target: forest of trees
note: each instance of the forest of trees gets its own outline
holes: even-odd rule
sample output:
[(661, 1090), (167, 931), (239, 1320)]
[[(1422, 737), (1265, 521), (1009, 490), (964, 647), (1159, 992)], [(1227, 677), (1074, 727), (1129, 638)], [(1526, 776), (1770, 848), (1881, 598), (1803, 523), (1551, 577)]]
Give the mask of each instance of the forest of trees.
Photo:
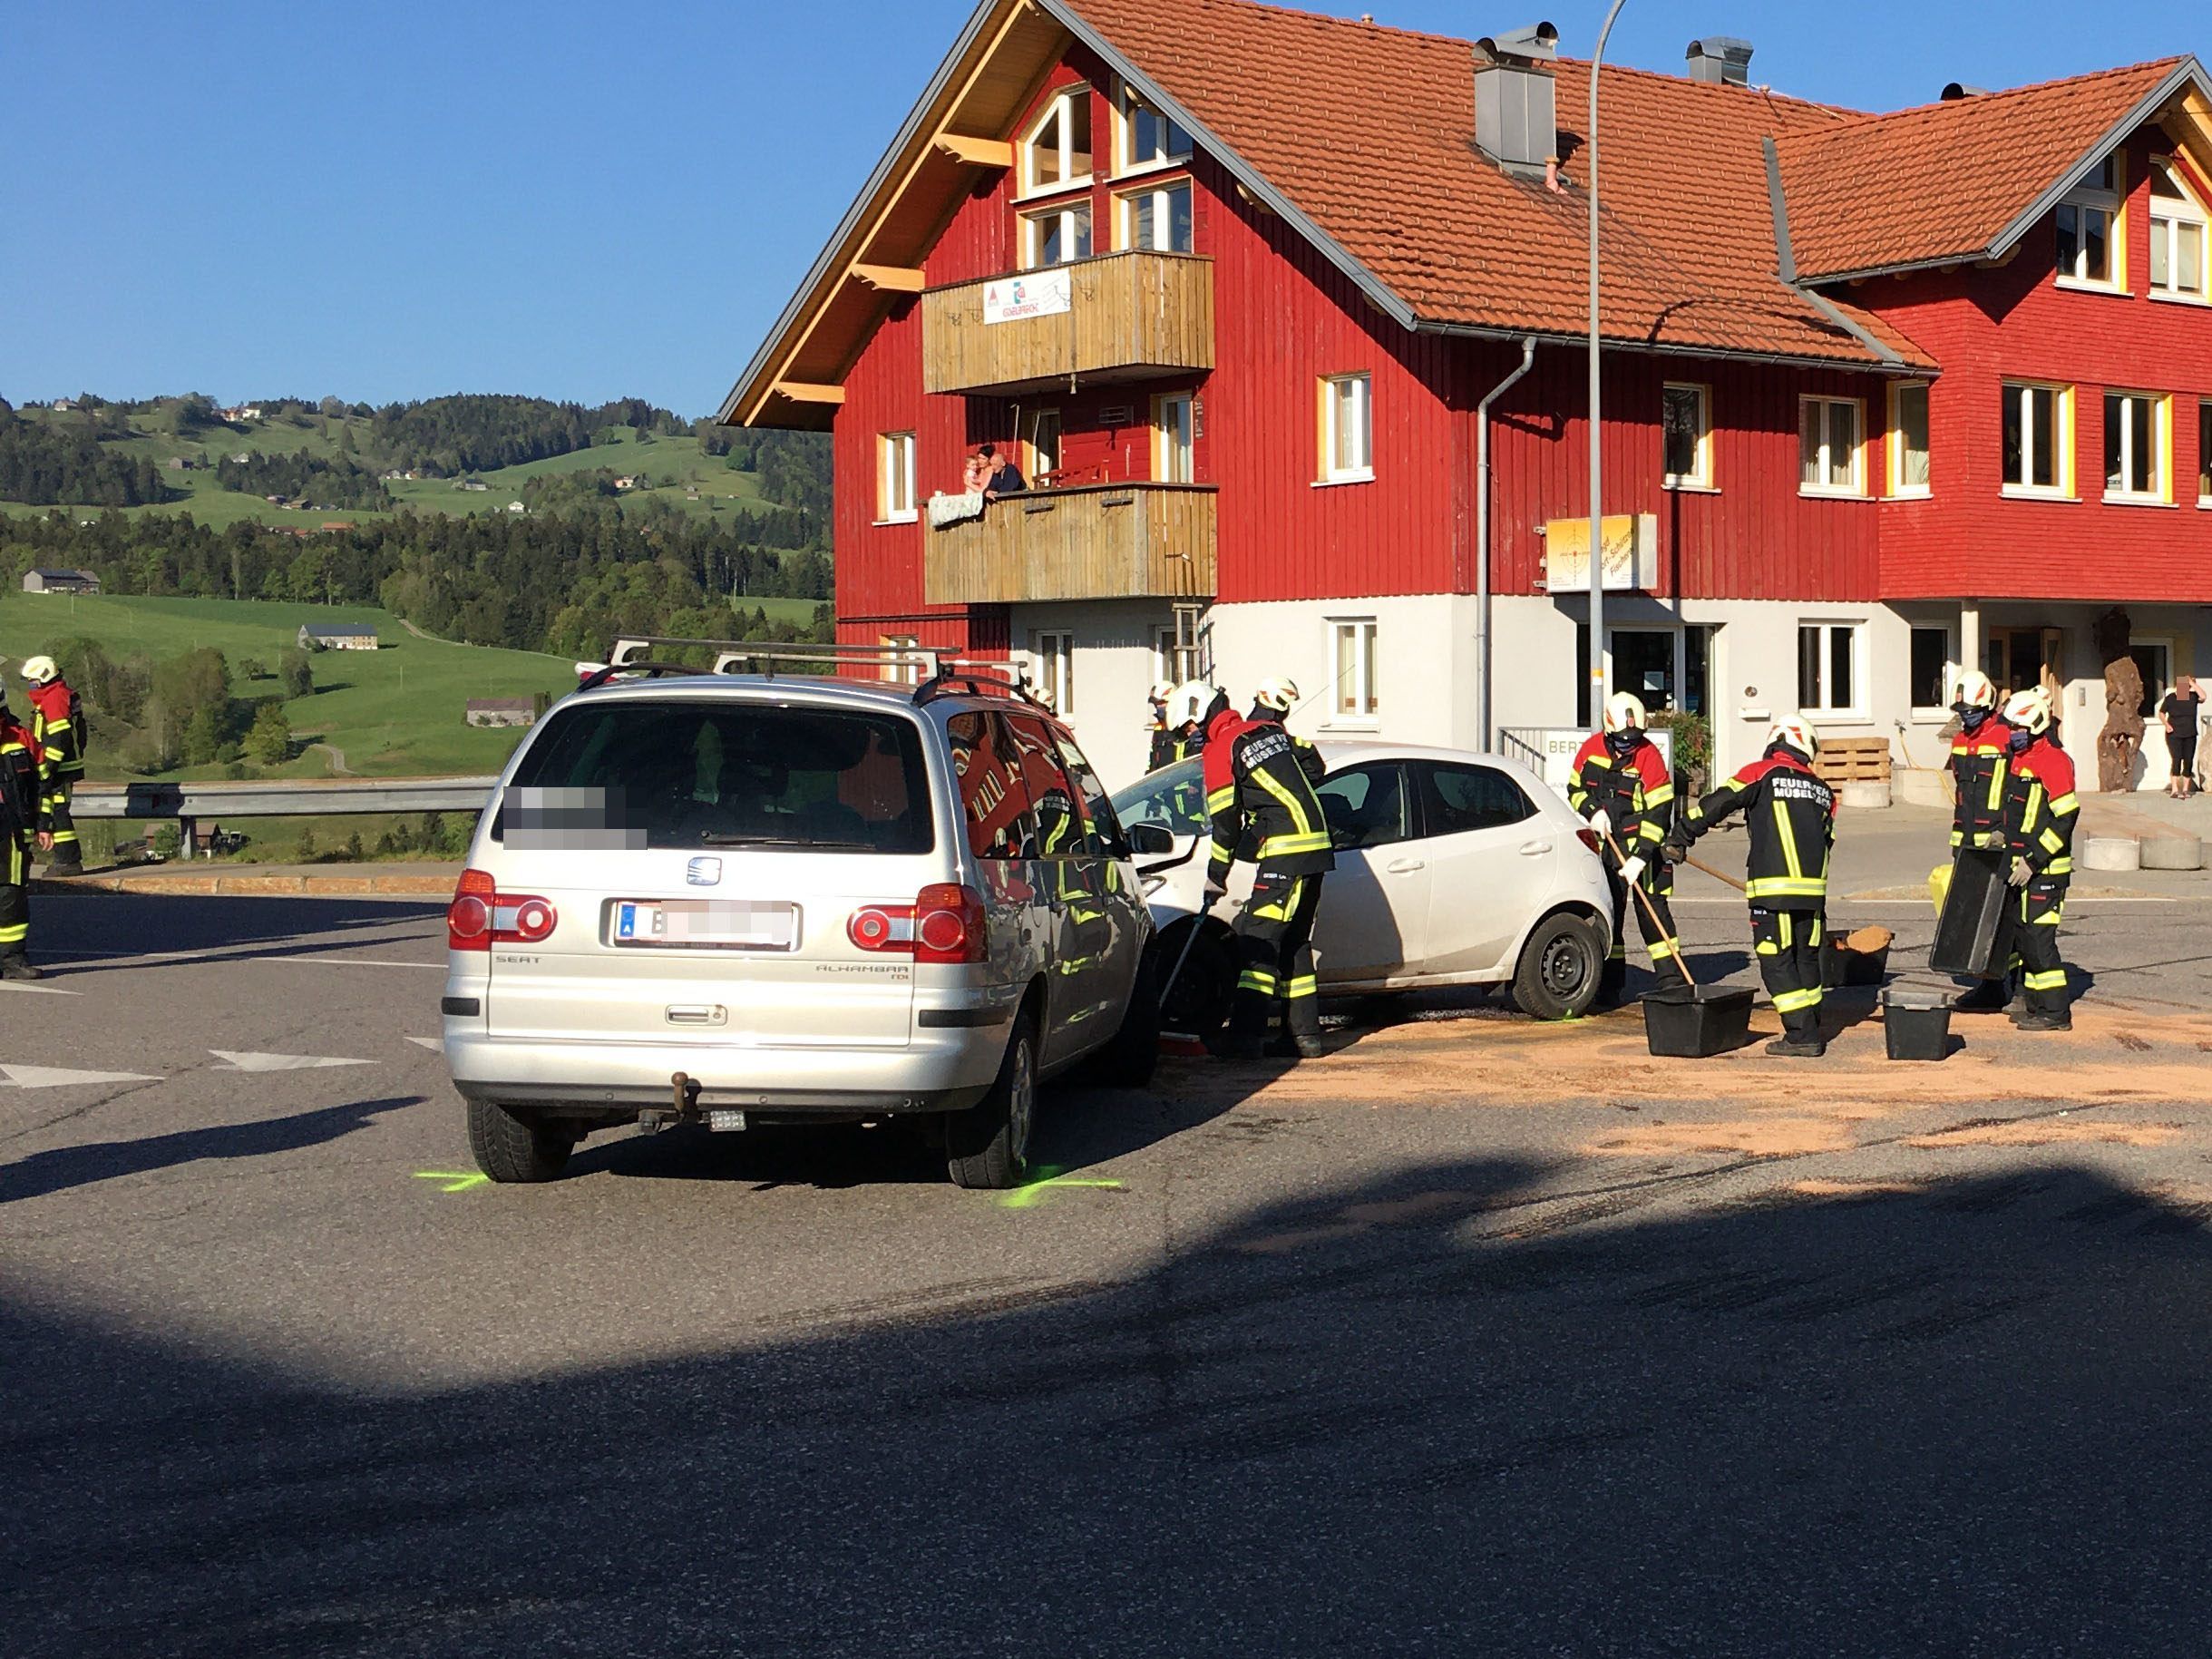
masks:
[(151, 460), (105, 450), (88, 432), (63, 431), (19, 416), (0, 404), (0, 498), (38, 504), (67, 503), (108, 506), (137, 505), (171, 498)]
[(243, 462), (227, 455), (217, 462), (216, 477), (223, 488), (258, 496), (278, 495), (326, 508), (383, 509), (391, 506), (391, 498), (375, 473), (344, 457), (335, 461), (307, 454), (250, 453)]

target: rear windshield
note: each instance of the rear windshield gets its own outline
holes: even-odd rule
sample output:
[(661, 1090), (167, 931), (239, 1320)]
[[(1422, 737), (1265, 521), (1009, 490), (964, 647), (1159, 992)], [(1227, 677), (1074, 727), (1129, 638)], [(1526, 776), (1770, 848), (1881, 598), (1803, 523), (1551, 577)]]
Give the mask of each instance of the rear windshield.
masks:
[(746, 703), (621, 701), (592, 705), (588, 701), (553, 713), (516, 769), (493, 830), (511, 847), (634, 847), (769, 846), (890, 854), (927, 854), (933, 846), (933, 826), (919, 729), (914, 721), (893, 715)]

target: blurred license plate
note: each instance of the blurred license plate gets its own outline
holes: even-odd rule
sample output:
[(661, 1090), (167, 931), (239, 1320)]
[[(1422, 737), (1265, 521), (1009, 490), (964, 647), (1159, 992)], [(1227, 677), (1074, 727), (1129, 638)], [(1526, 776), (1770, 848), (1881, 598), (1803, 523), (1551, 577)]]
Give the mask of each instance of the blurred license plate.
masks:
[(786, 903), (716, 900), (667, 900), (660, 901), (619, 901), (613, 904), (611, 942), (629, 946), (686, 946), (788, 951), (795, 946), (798, 908)]

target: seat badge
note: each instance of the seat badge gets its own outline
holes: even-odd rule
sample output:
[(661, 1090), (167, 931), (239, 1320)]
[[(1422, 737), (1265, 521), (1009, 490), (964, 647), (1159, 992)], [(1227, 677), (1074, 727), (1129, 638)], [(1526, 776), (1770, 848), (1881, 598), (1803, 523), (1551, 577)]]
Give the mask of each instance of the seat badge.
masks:
[(687, 881), (691, 885), (708, 886), (719, 883), (722, 873), (722, 862), (719, 857), (703, 856), (690, 859), (687, 868)]

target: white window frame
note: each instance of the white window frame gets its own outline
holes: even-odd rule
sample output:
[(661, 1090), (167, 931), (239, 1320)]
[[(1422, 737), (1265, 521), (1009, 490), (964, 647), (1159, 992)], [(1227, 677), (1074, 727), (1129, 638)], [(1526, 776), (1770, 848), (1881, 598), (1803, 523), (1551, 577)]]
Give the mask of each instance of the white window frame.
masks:
[[(2101, 397), (2104, 419), (2110, 423), (2113, 399), (2127, 404), (2144, 402), (2150, 405), (2151, 477), (2149, 489), (2113, 488), (2106, 473), (2103, 500), (2121, 503), (2166, 505), (2171, 499), (2168, 492), (2171, 470), (2169, 398), (2159, 394), (2106, 387)], [(2123, 476), (2133, 470), (2133, 422), (2123, 415), (2120, 434)]]
[[(1359, 371), (1323, 376), (1319, 385), (1320, 483), (1325, 485), (1370, 482), (1374, 479), (1372, 381), (1371, 371)], [(1357, 453), (1350, 455), (1339, 454), (1338, 434), (1340, 407), (1350, 399), (1359, 412)]]
[(1074, 633), (1069, 629), (1031, 630), (1030, 648), (1034, 683), (1056, 714), (1063, 717), (1072, 717), (1075, 712)]
[[(2051, 392), (2057, 431), (2053, 452), (2057, 476), (2052, 483), (2045, 485), (2001, 478), (2002, 494), (2014, 498), (2059, 500), (2073, 498), (2075, 430), (2074, 391), (2071, 385), (2039, 381), (2004, 380), (2000, 388), (2004, 398), (2036, 391)], [(2032, 399), (2023, 400), (2022, 417), (2023, 476), (2031, 471), (2035, 434)], [(2000, 466), (2002, 470), (2003, 416), (2002, 410), (1999, 428)]]
[[(1670, 489), (1695, 491), (1714, 490), (1713, 445), (1710, 386), (1701, 383), (1667, 382), (1662, 385), (1661, 432), (1663, 486)], [(1681, 474), (1665, 471), (1667, 433), (1664, 420), (1667, 395), (1686, 392), (1695, 395), (1698, 413), (1695, 466), (1691, 473)]]
[[(1096, 230), (1092, 202), (1087, 196), (1071, 199), (1053, 206), (1026, 210), (1019, 215), (1021, 233), (1021, 268), (1027, 270), (1054, 268), (1081, 261), (1095, 256)], [(1063, 239), (1073, 247), (1075, 221), (1079, 218), (1089, 221), (1089, 247), (1048, 267), (1043, 261), (1044, 225), (1048, 220), (1060, 220)]]
[[(1799, 397), (1800, 495), (1847, 499), (1866, 497), (1865, 452), (1867, 437), (1863, 399), (1823, 395), (1804, 395)], [(1855, 414), (1848, 482), (1839, 484), (1827, 481), (1834, 469), (1833, 409), (1838, 406), (1849, 406)], [(1820, 483), (1804, 483), (1802, 474), (1804, 423), (1808, 407), (1819, 407), (1820, 438), (1817, 451)]]
[(879, 646), (894, 656), (883, 663), (880, 670), (881, 678), (889, 683), (917, 686), (921, 683), (922, 664), (917, 636), (910, 635), (879, 635)]
[[(1926, 381), (1901, 381), (1892, 385), (1888, 395), (1887, 455), (1888, 495), (1893, 499), (1922, 499), (1932, 495), (1933, 452), (1932, 388)], [(1929, 476), (1925, 482), (1907, 483), (1905, 477), (1905, 442), (1901, 409), (1904, 396), (1915, 393), (1925, 401), (1926, 408), (1924, 428), (1927, 441)]]
[[(1192, 253), (1195, 243), (1195, 199), (1194, 181), (1187, 175), (1157, 180), (1137, 189), (1118, 191), (1115, 197), (1115, 246), (1119, 249), (1139, 249), (1173, 253)], [(1192, 248), (1174, 249), (1167, 233), (1174, 220), (1165, 199), (1179, 190), (1191, 197)], [(1137, 241), (1137, 210), (1139, 198), (1153, 197), (1154, 235), (1149, 242)]]
[[(1091, 133), (1091, 168), (1077, 178), (1067, 175), (1071, 158), (1069, 137), (1072, 105), (1077, 98), (1090, 99), (1092, 90), (1087, 83), (1077, 83), (1063, 88), (1048, 99), (1017, 145), (1018, 199), (1049, 196), (1090, 187), (1096, 175), (1096, 132)], [(1057, 159), (1062, 177), (1049, 182), (1038, 183), (1035, 164), (1039, 137), (1048, 126), (1058, 122)]]
[[(2185, 303), (2212, 304), (2212, 217), (2180, 169), (2176, 157), (2155, 157), (2155, 165), (2162, 166), (2183, 193), (2179, 200), (2159, 196), (2154, 188), (2148, 200), (2150, 226), (2150, 263), (2147, 273), (2151, 298)], [(2193, 233), (2197, 244), (2198, 287), (2183, 288), (2173, 280), (2177, 263), (2173, 256), (2172, 239), (2182, 229)], [(2161, 284), (2157, 274), (2158, 244), (2162, 229), (2168, 238), (2167, 280)]]
[(911, 430), (878, 434), (878, 524), (915, 522), (919, 516), (917, 493), (916, 434)]
[[(1194, 151), (1189, 134), (1140, 97), (1125, 82), (1117, 86), (1114, 106), (1115, 141), (1114, 160), (1116, 176), (1126, 176), (1182, 164), (1189, 160)], [(1134, 155), (1137, 108), (1146, 108), (1161, 121), (1164, 129), (1181, 141), (1181, 148), (1141, 160)]]
[[(2125, 291), (2126, 260), (2124, 218), (2125, 189), (2119, 174), (2120, 160), (2116, 154), (2108, 158), (2104, 167), (2111, 181), (2110, 188), (2089, 184), (2078, 185), (2063, 198), (2059, 209), (2101, 212), (2106, 220), (2107, 275), (2102, 278), (2085, 277), (2058, 268), (2055, 279), (2060, 287), (2096, 292), (2114, 293)], [(2077, 264), (2087, 253), (2088, 238), (2077, 235)], [(2054, 212), (2053, 246), (2054, 266), (2057, 256), (2057, 220)]]
[[(1908, 627), (1907, 650), (1905, 659), (1908, 682), (1912, 672), (1912, 646), (1915, 637), (1925, 632), (1940, 635), (1944, 641), (1944, 670), (1939, 694), (1946, 698), (1954, 697), (1962, 671), (1957, 651), (1957, 629), (1949, 623), (1911, 622)], [(1911, 708), (1911, 717), (1916, 723), (1943, 724), (1953, 717), (1947, 702), (1925, 706), (1915, 701)]]
[[(1323, 725), (1330, 729), (1373, 729), (1380, 722), (1379, 630), (1378, 618), (1369, 614), (1328, 618), (1324, 642), (1326, 671), (1332, 677), (1328, 699), (1329, 715)], [(1341, 650), (1348, 638), (1352, 649), (1352, 667), (1348, 670), (1338, 668)], [(1347, 680), (1350, 681), (1350, 704), (1346, 707)]]
[[(1868, 720), (1866, 676), (1867, 629), (1864, 619), (1847, 619), (1800, 617), (1798, 649), (1802, 651), (1802, 631), (1817, 628), (1823, 635), (1819, 659), (1822, 696), (1817, 702), (1799, 697), (1799, 712), (1812, 717), (1843, 723), (1863, 722)], [(1854, 703), (1837, 707), (1827, 693), (1828, 666), (1832, 658), (1832, 633), (1838, 629), (1847, 630), (1851, 637), (1851, 675)]]
[[(1194, 393), (1181, 392), (1159, 395), (1152, 400), (1153, 454), (1152, 477), (1155, 482), (1180, 483), (1194, 483), (1194, 442), (1195, 425)], [(1170, 410), (1180, 406), (1181, 421), (1172, 427), (1166, 418)]]

